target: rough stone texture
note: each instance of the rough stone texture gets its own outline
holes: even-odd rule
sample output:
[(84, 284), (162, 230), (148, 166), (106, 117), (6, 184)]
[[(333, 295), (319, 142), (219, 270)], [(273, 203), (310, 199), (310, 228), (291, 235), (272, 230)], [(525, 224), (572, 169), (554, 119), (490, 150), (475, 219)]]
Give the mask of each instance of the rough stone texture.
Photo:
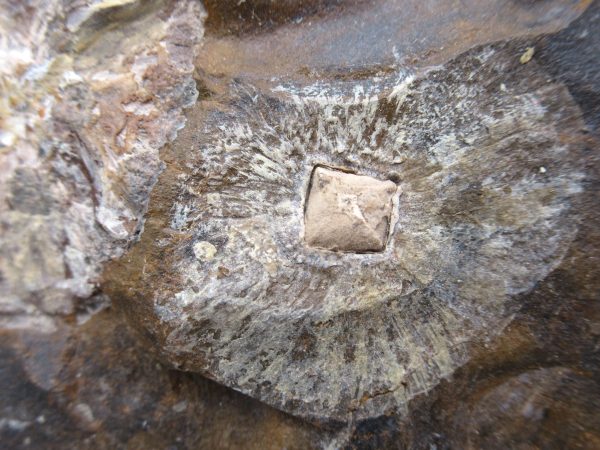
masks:
[(51, 331), (58, 325), (53, 317), (75, 314), (79, 300), (90, 297), (96, 288), (102, 263), (121, 254), (126, 245), (140, 232), (149, 194), (162, 167), (158, 151), (184, 124), (183, 108), (194, 103), (198, 94), (192, 76), (194, 55), (202, 35), (203, 8), (196, 1), (168, 2), (123, 1), (62, 1), (2, 2), (0, 56), (3, 62), (0, 72), (2, 91), (0, 102), (1, 140), (0, 166), (3, 175), (0, 179), (0, 286), (2, 327), (34, 327)]
[(304, 207), (304, 240), (309, 246), (333, 251), (360, 252), (381, 252), (385, 247), (392, 217), (392, 210), (397, 189), (396, 185), (390, 181), (381, 181), (372, 178), (317, 166), (312, 172), (307, 196)]
[[(284, 447), (298, 449), (313, 447), (331, 439), (327, 431), (318, 433), (311, 427), (202, 378), (170, 369), (160, 364), (149, 354), (119, 315), (105, 309), (73, 333), (54, 333), (44, 342), (35, 335), (13, 335), (3, 340), (1, 370), (3, 391), (0, 397), (0, 436), (3, 448), (64, 449), (110, 449), (121, 448), (143, 450), (173, 448), (240, 448), (259, 449)], [(60, 366), (50, 381), (46, 372), (53, 363)], [(33, 355), (23, 366), (23, 354)]]
[[(391, 414), (406, 415), (410, 401), (437, 386), (474, 357), (475, 349), (501, 334), (521, 307), (520, 298), (561, 265), (587, 212), (582, 206), (590, 160), (586, 153), (585, 125), (581, 110), (563, 83), (551, 76), (534, 58), (524, 65), (519, 59), (532, 42), (516, 41), (479, 46), (434, 68), (413, 71), (402, 65), (366, 78), (285, 81), (276, 77), (254, 83), (255, 74), (223, 81), (197, 105), (197, 114), (172, 150), (169, 167), (157, 185), (147, 229), (138, 246), (108, 274), (108, 288), (142, 332), (148, 335), (162, 358), (180, 369), (198, 372), (292, 414), (327, 423), (346, 423)], [(301, 239), (305, 186), (315, 163), (344, 168), (379, 179), (397, 176), (402, 192), (386, 251), (372, 254), (324, 253), (305, 248)], [(197, 242), (210, 242), (216, 249), (214, 259), (199, 261), (192, 250)], [(203, 85), (212, 86), (216, 63), (200, 63)]]
[[(417, 449), (596, 448), (600, 447), (600, 301), (600, 217), (598, 213), (600, 113), (600, 6), (598, 2), (501, 0), (450, 2), (427, 1), (247, 0), (206, 1), (207, 31), (192, 75), (191, 59), (201, 34), (202, 9), (196, 1), (3, 2), (0, 18), (2, 59), (0, 159), (2, 268), (0, 335), (0, 438), (3, 448), (164, 449), (205, 448), (412, 448)], [(385, 381), (386, 372), (376, 372), (389, 353), (364, 350), (382, 341), (380, 327), (392, 316), (407, 326), (406, 359), (399, 358), (414, 378), (393, 393), (367, 391), (353, 414), (337, 414), (310, 397), (311, 405), (282, 404), (263, 386), (250, 394), (299, 415), (322, 419), (317, 427), (195, 374), (174, 369), (172, 363), (195, 372), (199, 356), (213, 361), (218, 346), (187, 360), (177, 344), (165, 350), (165, 322), (158, 322), (151, 284), (140, 293), (141, 281), (163, 277), (155, 289), (194, 286), (180, 277), (196, 263), (211, 269), (218, 282), (240, 275), (218, 261), (227, 242), (215, 241), (213, 231), (196, 236), (196, 210), (184, 210), (212, 192), (240, 198), (235, 186), (260, 182), (234, 170), (248, 164), (272, 167), (257, 160), (291, 136), (279, 130), (299, 122), (277, 120), (295, 114), (311, 116), (298, 136), (315, 125), (324, 127), (309, 140), (319, 139), (331, 160), (306, 162), (307, 169), (289, 180), (307, 180), (312, 163), (349, 167), (377, 179), (392, 179), (405, 189), (396, 211), (409, 213), (395, 229), (411, 239), (419, 230), (408, 228), (421, 205), (433, 205), (429, 216), (440, 230), (450, 230), (444, 243), (423, 228), (420, 246), (410, 246), (411, 273), (401, 273), (390, 286), (395, 293), (401, 280), (404, 291), (388, 305), (349, 303), (334, 350), (341, 364), (328, 367), (314, 363), (322, 343), (307, 334), (294, 342), (292, 367), (311, 366), (321, 376), (331, 368), (362, 364), (375, 370), (360, 386)], [(341, 132), (332, 115), (362, 122), (385, 116), (374, 142), (352, 148), (378, 149), (404, 129), (390, 130), (393, 119), (411, 120), (404, 142), (417, 147), (404, 162), (369, 164), (387, 153), (361, 154), (347, 164), (347, 153), (333, 153)], [(481, 292), (468, 290), (490, 275), (500, 245), (485, 255), (486, 231), (501, 224), (509, 238), (494, 280)], [(102, 262), (118, 254), (143, 230), (143, 237), (136, 249), (107, 271), (102, 289), (95, 284)], [(228, 149), (224, 174), (202, 179), (219, 161), (199, 161), (200, 148)], [(173, 145), (161, 148), (183, 121), (180, 108), (194, 99), (196, 86), (201, 99), (188, 114), (188, 126)], [(229, 139), (232, 124), (247, 125), (239, 132), (261, 132), (242, 139), (267, 150), (240, 152), (238, 134)], [(323, 288), (343, 270), (333, 265), (308, 271)], [(200, 345), (217, 341), (214, 323), (199, 322), (195, 331)], [(465, 291), (449, 276), (469, 270), (463, 263), (479, 258)], [(457, 332), (471, 334), (445, 355), (439, 339)], [(166, 164), (143, 227), (140, 221), (148, 194), (162, 165)], [(457, 321), (434, 330), (444, 308), (460, 307)], [(354, 255), (362, 274), (356, 285), (373, 275), (377, 261), (360, 266), (370, 255)], [(307, 191), (303, 184), (295, 191), (265, 187), (269, 200)], [(476, 102), (471, 115), (445, 114), (456, 99), (460, 109)], [(249, 376), (243, 386), (226, 379), (220, 382), (248, 392), (253, 382)], [(435, 141), (453, 127), (462, 132), (444, 143)], [(503, 175), (512, 190), (492, 195)], [(482, 184), (469, 184), (475, 168), (482, 167)], [(390, 103), (418, 107), (412, 112), (391, 110)], [(456, 263), (445, 279), (433, 269)], [(211, 221), (222, 198), (202, 213)], [(536, 49), (526, 65), (518, 61), (529, 47)], [(378, 130), (349, 122), (371, 138)], [(433, 256), (419, 253), (433, 243), (440, 244)], [(215, 367), (201, 367), (202, 374), (222, 376)], [(123, 239), (112, 234), (120, 222), (127, 234)], [(519, 235), (548, 240), (510, 241)], [(498, 153), (502, 143), (517, 159)], [(438, 120), (441, 126), (425, 131), (423, 125)], [(275, 215), (269, 227), (280, 225), (284, 216)], [(231, 222), (253, 219), (260, 210), (247, 215)], [(281, 323), (293, 330), (296, 324), (284, 318)], [(447, 256), (454, 247), (464, 258)], [(469, 125), (479, 141), (469, 141)], [(389, 283), (384, 275), (374, 291)], [(298, 321), (308, 311), (297, 308)], [(275, 136), (262, 133), (269, 124)], [(306, 296), (321, 286), (308, 286)], [(517, 190), (510, 183), (524, 180)]]

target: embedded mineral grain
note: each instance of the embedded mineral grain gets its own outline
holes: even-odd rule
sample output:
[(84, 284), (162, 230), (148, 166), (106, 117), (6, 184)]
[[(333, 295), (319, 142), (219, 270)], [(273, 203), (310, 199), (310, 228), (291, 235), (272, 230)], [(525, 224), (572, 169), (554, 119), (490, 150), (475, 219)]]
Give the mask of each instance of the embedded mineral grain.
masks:
[(390, 226), (394, 196), (398, 187), (391, 181), (381, 181), (365, 176), (352, 174), (317, 166), (312, 172), (307, 197), (305, 202), (304, 239), (309, 246), (336, 251), (363, 252), (373, 252), (382, 251), (385, 247)]

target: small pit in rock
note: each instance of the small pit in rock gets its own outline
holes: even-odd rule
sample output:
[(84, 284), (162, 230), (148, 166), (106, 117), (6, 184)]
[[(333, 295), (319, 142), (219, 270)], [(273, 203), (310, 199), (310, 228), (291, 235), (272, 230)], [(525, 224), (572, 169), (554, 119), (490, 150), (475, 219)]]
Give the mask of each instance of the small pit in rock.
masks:
[(317, 165), (312, 172), (305, 208), (305, 222), (304, 237), (306, 246), (334, 251), (362, 253), (384, 251), (387, 242), (393, 205), (393, 198), (397, 190), (396, 184), (389, 180), (383, 181), (367, 176), (354, 174)]

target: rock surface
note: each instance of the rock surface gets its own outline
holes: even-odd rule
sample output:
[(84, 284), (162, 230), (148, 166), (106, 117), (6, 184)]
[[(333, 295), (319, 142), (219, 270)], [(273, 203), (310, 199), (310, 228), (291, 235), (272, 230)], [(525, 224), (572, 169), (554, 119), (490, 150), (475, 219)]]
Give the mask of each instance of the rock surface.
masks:
[(316, 166), (312, 172), (304, 207), (304, 239), (307, 246), (335, 251), (356, 252), (379, 252), (385, 248), (388, 237), (393, 207), (396, 199), (397, 187), (393, 182), (377, 180), (369, 177)]
[[(600, 86), (600, 3), (585, 1), (468, 1), (464, 2), (361, 0), (211, 1), (52, 1), (0, 2), (0, 81), (0, 441), (5, 448), (160, 449), (217, 448), (598, 448), (600, 444), (600, 264), (599, 164)], [(308, 180), (315, 164), (349, 169), (377, 180), (392, 179), (402, 190), (394, 209), (388, 245), (382, 252), (365, 254), (330, 252), (308, 247), (301, 237)], [(108, 267), (99, 286), (102, 264), (122, 254), (124, 258)]]
[(3, 327), (33, 327), (50, 331), (61, 325), (53, 318), (76, 313), (79, 299), (89, 298), (97, 289), (102, 263), (119, 255), (140, 232), (149, 194), (163, 166), (158, 151), (184, 124), (183, 108), (193, 105), (198, 95), (192, 75), (194, 56), (203, 33), (203, 11), (201, 5), (192, 0), (180, 2), (144, 2), (124, 0), (63, 2), (59, 1), (3, 2), (1, 54), (4, 62), (0, 74), (2, 82), (1, 127), (2, 152), (0, 156), (0, 219), (3, 232), (0, 238), (0, 292), (2, 297)]
[[(277, 77), (255, 82), (256, 74), (220, 81), (219, 94), (208, 95), (195, 106), (198, 113), (173, 147), (171, 164), (156, 186), (147, 229), (139, 244), (108, 274), (110, 294), (123, 305), (133, 323), (150, 337), (161, 357), (182, 370), (198, 372), (289, 413), (319, 422), (344, 423), (391, 414), (406, 414), (411, 400), (435, 387), (473, 357), (474, 349), (500, 335), (522, 305), (519, 299), (562, 264), (587, 210), (582, 207), (589, 162), (583, 113), (566, 87), (534, 59), (523, 65), (521, 56), (532, 43), (519, 40), (478, 46), (434, 68), (413, 71), (401, 65), (372, 77), (326, 78), (287, 81)], [(307, 247), (301, 239), (306, 187), (316, 163), (342, 168), (378, 179), (396, 177), (403, 194), (394, 209), (395, 220), (385, 252), (367, 254), (333, 253)], [(209, 242), (216, 250), (214, 259), (199, 261), (192, 250), (198, 242)], [(200, 80), (207, 87), (212, 82), (208, 74)]]

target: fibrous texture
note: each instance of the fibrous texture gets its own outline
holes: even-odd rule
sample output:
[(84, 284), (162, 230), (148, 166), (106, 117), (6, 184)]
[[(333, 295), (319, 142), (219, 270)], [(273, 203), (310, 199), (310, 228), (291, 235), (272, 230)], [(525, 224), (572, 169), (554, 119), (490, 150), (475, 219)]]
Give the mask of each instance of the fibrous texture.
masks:
[[(183, 137), (190, 146), (177, 155), (168, 181), (158, 182), (154, 208), (157, 215), (168, 213), (168, 220), (158, 218), (114, 278), (116, 295), (123, 296), (132, 321), (152, 336), (158, 352), (177, 367), (199, 372), (297, 416), (340, 421), (373, 417), (403, 409), (419, 393), (427, 392), (469, 359), (471, 342), (484, 342), (501, 332), (519, 306), (516, 295), (527, 292), (560, 263), (578, 228), (577, 217), (573, 215), (585, 170), (576, 156), (582, 151), (581, 112), (562, 83), (550, 81), (536, 63), (520, 64), (521, 47), (501, 44), (477, 48), (438, 68), (416, 74), (399, 72), (371, 81), (342, 81), (304, 86), (290, 84), (261, 87), (232, 80), (227, 98), (205, 101), (204, 127)], [(376, 180), (395, 179), (401, 193), (393, 203), (387, 246), (375, 253), (333, 252), (307, 246), (303, 237), (307, 186), (315, 166), (339, 167)]]
[[(463, 0), (459, 3), (431, 0), (0, 0), (0, 441), (2, 448), (99, 450), (377, 448), (429, 449), (600, 448), (600, 58), (600, 0)], [(331, 183), (311, 194), (316, 176), (331, 175)]]

